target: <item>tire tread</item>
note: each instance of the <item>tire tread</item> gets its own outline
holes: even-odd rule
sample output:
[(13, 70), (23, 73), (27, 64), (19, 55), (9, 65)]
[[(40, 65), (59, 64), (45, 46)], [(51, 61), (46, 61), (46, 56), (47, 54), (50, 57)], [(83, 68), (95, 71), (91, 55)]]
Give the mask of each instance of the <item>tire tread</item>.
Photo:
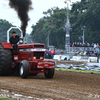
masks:
[(1, 44), (0, 45), (0, 75), (9, 75), (11, 71), (12, 57), (12, 55), (11, 50), (6, 49), (5, 50)]

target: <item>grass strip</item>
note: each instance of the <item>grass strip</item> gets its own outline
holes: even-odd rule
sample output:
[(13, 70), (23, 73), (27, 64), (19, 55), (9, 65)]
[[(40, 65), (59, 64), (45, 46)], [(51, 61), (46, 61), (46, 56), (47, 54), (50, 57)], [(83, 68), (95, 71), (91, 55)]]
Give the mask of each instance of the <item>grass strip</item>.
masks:
[(58, 68), (54, 68), (57, 70), (68, 71), (80, 72), (87, 73), (96, 73), (100, 74), (100, 72), (96, 71), (91, 71), (85, 70), (81, 70), (69, 69)]
[(6, 98), (0, 98), (0, 100), (12, 100), (14, 99)]

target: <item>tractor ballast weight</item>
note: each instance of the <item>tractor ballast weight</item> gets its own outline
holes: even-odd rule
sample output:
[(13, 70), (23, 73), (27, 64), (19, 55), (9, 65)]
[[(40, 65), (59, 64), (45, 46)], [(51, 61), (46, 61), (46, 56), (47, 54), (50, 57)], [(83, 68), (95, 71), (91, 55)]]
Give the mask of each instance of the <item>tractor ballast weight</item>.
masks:
[[(45, 45), (43, 44), (38, 43), (30, 44), (19, 44), (18, 46), (18, 50), (19, 48), (17, 55), (14, 54), (12, 45), (9, 42), (9, 33), (12, 28), (10, 28), (7, 32), (7, 43), (0, 43), (0, 75), (9, 75), (12, 71), (13, 73), (15, 72), (19, 73), (22, 78), (27, 78), (30, 74), (33, 75), (37, 75), (39, 73), (44, 73), (45, 77), (48, 78), (52, 78), (54, 76), (55, 68), (55, 62), (49, 61), (44, 61)], [(20, 29), (19, 28), (16, 27), (16, 29)], [(21, 32), (22, 35), (22, 31), (20, 30)], [(23, 35), (20, 36), (23, 37)], [(14, 26), (13, 28), (15, 28)]]

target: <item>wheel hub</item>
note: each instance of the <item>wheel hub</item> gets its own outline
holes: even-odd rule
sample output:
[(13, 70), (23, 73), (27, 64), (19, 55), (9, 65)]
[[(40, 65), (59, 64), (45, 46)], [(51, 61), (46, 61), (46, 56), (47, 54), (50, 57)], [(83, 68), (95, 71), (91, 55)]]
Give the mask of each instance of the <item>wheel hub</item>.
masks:
[(20, 75), (23, 75), (24, 70), (23, 69), (23, 65), (21, 65), (20, 71)]

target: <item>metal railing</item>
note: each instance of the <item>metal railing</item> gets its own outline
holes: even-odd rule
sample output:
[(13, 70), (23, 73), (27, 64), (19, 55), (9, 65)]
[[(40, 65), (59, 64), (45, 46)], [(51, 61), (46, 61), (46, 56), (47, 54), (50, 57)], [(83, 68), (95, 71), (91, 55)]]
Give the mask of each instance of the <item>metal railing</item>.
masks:
[[(85, 51), (96, 51), (97, 53), (98, 49), (99, 48), (87, 47), (70, 47), (70, 53), (77, 53)], [(62, 50), (62, 51), (60, 49), (56, 49), (55, 52), (56, 54), (60, 54), (60, 52), (63, 52), (63, 54), (66, 54), (68, 52), (66, 50)]]
[(87, 51), (98, 51), (98, 48), (88, 47), (70, 47), (70, 52), (74, 52)]

